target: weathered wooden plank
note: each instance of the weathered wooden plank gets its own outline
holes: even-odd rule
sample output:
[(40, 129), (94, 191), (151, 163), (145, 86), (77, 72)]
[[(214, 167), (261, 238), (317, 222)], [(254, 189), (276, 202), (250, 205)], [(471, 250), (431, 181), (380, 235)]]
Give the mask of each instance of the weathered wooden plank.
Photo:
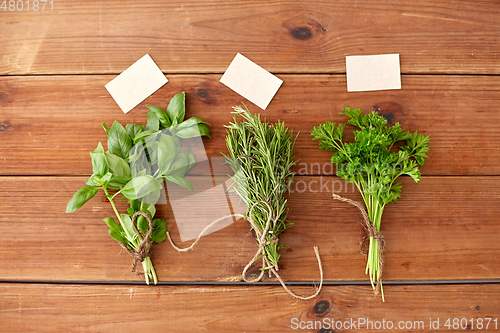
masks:
[[(317, 299), (296, 302), (278, 286), (164, 286), (158, 287), (87, 285), (0, 284), (0, 316), (3, 332), (104, 332), (113, 331), (126, 332), (149, 331), (180, 332), (291, 332), (299, 331), (316, 332), (363, 332), (400, 330), (406, 332), (435, 332), (448, 329), (446, 323), (453, 327), (470, 332), (498, 332), (500, 285), (453, 285), (389, 286), (385, 287), (386, 301), (383, 305), (380, 299), (374, 299), (370, 287), (350, 286), (325, 286)], [(294, 287), (298, 293), (308, 293), (311, 289), (307, 287)]]
[[(403, 179), (403, 194), (399, 201), (386, 207), (381, 228), (387, 241), (384, 279), (392, 280), (500, 279), (498, 236), (500, 228), (499, 220), (500, 177), (424, 177), (419, 185), (407, 179)], [(107, 234), (108, 227), (101, 221), (103, 217), (113, 216), (112, 210), (101, 192), (76, 213), (64, 214), (67, 202), (78, 188), (84, 185), (82, 177), (0, 177), (0, 254), (0, 280), (134, 281), (143, 281), (130, 273), (131, 258)], [(319, 246), (326, 281), (340, 281), (367, 280), (364, 272), (365, 261), (358, 250), (358, 242), (364, 234), (361, 226), (359, 213), (353, 206), (331, 200), (332, 188), (338, 193), (359, 201), (359, 195), (334, 176), (308, 177), (297, 177), (289, 197), (289, 220), (296, 224), (283, 233), (279, 240), (290, 247), (281, 250), (280, 273), (284, 281), (318, 281), (319, 277), (313, 246)], [(203, 237), (193, 251), (179, 255), (167, 242), (156, 245), (152, 258), (160, 281), (240, 281), (242, 269), (253, 256), (257, 248), (247, 222), (241, 220), (226, 228)], [(158, 205), (158, 215), (165, 217), (175, 242), (181, 242), (170, 204)], [(193, 202), (193, 215), (209, 213), (213, 205), (211, 201)], [(192, 242), (178, 243), (184, 248)], [(123, 203), (119, 210), (126, 209)]]
[(150, 1), (146, 3), (94, 0), (76, 5), (69, 1), (58, 1), (51, 12), (48, 4), (44, 11), (0, 11), (2, 19), (0, 74), (68, 74), (119, 73), (146, 53), (150, 53), (165, 73), (222, 73), (238, 51), (269, 70), (278, 73), (345, 73), (345, 55), (400, 53), (402, 72), (409, 73), (499, 74), (500, 70), (496, 61), (499, 51), (500, 11), (496, 0), (480, 1), (400, 1), (369, 2), (347, 1), (272, 1), (263, 6), (261, 1)]
[[(500, 77), (454, 76), (402, 76), (403, 90), (361, 93), (346, 93), (345, 77), (338, 75), (280, 75), (285, 82), (268, 109), (260, 113), (271, 121), (282, 120), (296, 132), (301, 131), (296, 146), (296, 157), (301, 160), (295, 169), (300, 174), (319, 174), (331, 174), (328, 152), (320, 151), (317, 143), (311, 141), (310, 132), (314, 126), (326, 121), (346, 121), (338, 114), (344, 106), (358, 107), (367, 112), (379, 108), (388, 119), (400, 122), (406, 130), (417, 130), (431, 137), (430, 158), (421, 171), (428, 175), (500, 175), (500, 157), (498, 123), (500, 119)], [(100, 124), (104, 121), (110, 124), (116, 119), (122, 123), (135, 122), (145, 123), (147, 103), (165, 108), (174, 94), (184, 90), (187, 94), (188, 116), (199, 116), (211, 123), (212, 139), (203, 140), (208, 157), (219, 157), (226, 151), (224, 125), (232, 121), (231, 106), (237, 105), (244, 99), (218, 82), (220, 75), (178, 75), (170, 77), (170, 82), (129, 114), (124, 115), (104, 88), (112, 76), (0, 77), (0, 131), (1, 144), (0, 149), (0, 173), (4, 175), (87, 175), (90, 171), (90, 158), (88, 152), (94, 149), (98, 141), (107, 141)], [(247, 103), (252, 113), (261, 111), (251, 103)]]

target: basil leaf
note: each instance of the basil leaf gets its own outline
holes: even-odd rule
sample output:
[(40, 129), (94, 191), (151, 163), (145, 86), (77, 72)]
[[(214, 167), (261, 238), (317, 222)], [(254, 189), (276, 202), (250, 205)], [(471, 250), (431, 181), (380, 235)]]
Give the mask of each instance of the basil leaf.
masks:
[(127, 239), (130, 243), (133, 243), (136, 238), (138, 237), (134, 230), (130, 216), (126, 214), (121, 214), (122, 226), (123, 229)]
[(147, 137), (145, 141), (145, 147), (146, 147), (149, 158), (149, 163), (152, 165), (158, 162), (158, 141), (155, 140), (155, 137)]
[(101, 178), (101, 183), (105, 186), (107, 185), (112, 177), (112, 173), (108, 172)]
[(150, 130), (146, 130), (136, 135), (134, 139), (134, 144), (138, 144), (137, 143), (145, 138), (154, 134), (159, 134), (159, 132), (158, 131)]
[(153, 174), (152, 173), (151, 167), (150, 167), (148, 162), (146, 160), (142, 166), (135, 165), (136, 169), (132, 169), (132, 176), (135, 177), (139, 177), (149, 175)]
[(131, 179), (131, 177), (129, 176), (124, 176), (120, 177), (112, 177), (109, 181), (107, 185), (108, 188), (111, 189), (122, 189)]
[(158, 119), (160, 124), (165, 128), (167, 128), (171, 126), (171, 121), (165, 112), (165, 111), (160, 108), (155, 106), (147, 105), (150, 111), (154, 113)]
[(152, 221), (153, 227), (156, 229), (162, 227), (163, 224), (163, 222), (166, 230), (166, 222), (164, 218), (157, 218)]
[(110, 229), (108, 232), (111, 237), (117, 241), (122, 243), (127, 244), (127, 240), (119, 233), (115, 231)]
[(142, 157), (144, 156), (144, 147), (142, 143), (139, 143), (134, 145), (129, 153), (129, 157), (128, 160), (130, 164), (131, 166), (132, 164), (132, 163), (138, 160)]
[(68, 203), (66, 209), (66, 213), (70, 213), (80, 208), (89, 200), (95, 196), (98, 191), (98, 188), (91, 186), (87, 186), (80, 189), (74, 194), (72, 198)]
[(155, 231), (154, 229), (150, 237), (152, 243), (159, 243), (164, 241), (166, 237), (166, 230), (162, 229), (156, 229)]
[(166, 236), (167, 227), (165, 219), (161, 218), (163, 219), (157, 219), (153, 220), (153, 225), (155, 229), (153, 231), (150, 237), (151, 241), (155, 243), (159, 243), (165, 240)]
[(86, 185), (93, 186), (102, 186), (101, 177), (93, 174), (92, 176), (84, 181)]
[(148, 111), (147, 114), (147, 121), (146, 130), (157, 131), (159, 130), (159, 120), (155, 113), (151, 111)]
[(140, 210), (140, 205), (141, 203), (137, 200), (129, 200), (130, 207), (134, 209), (131, 213), (128, 213), (132, 216), (135, 212)]
[[(149, 223), (145, 217), (141, 215), (138, 215), (137, 220), (137, 227), (139, 231), (145, 234), (149, 231)], [(147, 204), (141, 211), (147, 214), (152, 218), (155, 215), (156, 211), (155, 205), (158, 200), (155, 201), (155, 202)], [(131, 206), (133, 205), (138, 210), (135, 210), (132, 207), (127, 210), (131, 216), (137, 211), (139, 211), (141, 204), (139, 200), (131, 200)], [(160, 193), (159, 191), (155, 191), (141, 199), (142, 200), (149, 196), (151, 196), (155, 193)], [(153, 227), (154, 229), (154, 224)]]
[(102, 176), (108, 172), (109, 170), (109, 166), (106, 158), (104, 153), (104, 149), (100, 141), (96, 149), (92, 152), (90, 152), (91, 160), (92, 162), (93, 174), (98, 176)]
[(192, 138), (202, 136), (208, 136), (210, 139), (210, 134), (209, 136), (210, 130), (205, 125), (201, 124), (196, 125), (185, 128), (181, 128), (181, 129), (176, 131), (176, 135), (182, 138)]
[(137, 218), (137, 228), (141, 233), (146, 234), (149, 230), (149, 223), (147, 219), (144, 216), (140, 215)]
[(145, 130), (144, 126), (139, 124), (127, 124), (126, 127), (127, 134), (129, 135), (132, 140), (134, 140), (137, 135), (141, 133)]
[[(128, 209), (127, 207), (127, 211), (130, 216), (133, 216), (136, 211), (133, 207), (129, 207)], [(133, 201), (138, 201), (137, 202), (139, 201), (138, 200), (134, 200)], [(132, 201), (131, 200), (128, 202)]]
[(147, 213), (152, 217), (154, 217), (154, 216), (156, 212), (155, 204), (149, 204), (146, 208)]
[(132, 178), (130, 182), (125, 185), (121, 192), (127, 199), (135, 200), (143, 197), (153, 192), (158, 191), (162, 189), (162, 185), (155, 178), (150, 175), (145, 175), (133, 178)]
[(155, 190), (157, 191), (153, 191), (144, 196), (139, 199), (142, 203), (147, 204), (155, 204), (159, 201), (161, 194), (160, 190)]
[(151, 164), (147, 159), (146, 154), (144, 150), (144, 146), (141, 144), (136, 144), (132, 150), (133, 154), (130, 157), (130, 165), (131, 173), (132, 177), (136, 177), (146, 175), (151, 175)]
[(107, 135), (109, 131), (109, 129), (106, 123), (104, 122), (103, 121), (102, 126), (105, 131)]
[(186, 178), (182, 178), (174, 176), (165, 176), (164, 178), (168, 181), (169, 181), (182, 187), (186, 188), (192, 192), (194, 195), (194, 189), (192, 185)]
[(130, 168), (127, 162), (122, 158), (108, 152), (105, 153), (109, 166), (110, 170), (113, 174), (114, 176), (121, 177), (130, 177), (131, 173)]
[(158, 167), (161, 173), (164, 174), (169, 170), (170, 166), (174, 159), (177, 151), (176, 143), (173, 137), (169, 135), (162, 134), (158, 146)]
[(119, 123), (116, 120), (111, 127), (108, 133), (108, 150), (109, 152), (118, 156), (122, 158), (127, 159), (130, 151), (132, 147), (132, 140), (123, 126)]
[(177, 126), (177, 130), (183, 129), (186, 128), (200, 124), (205, 124), (210, 125), (210, 124), (199, 118), (195, 117), (192, 117), (188, 119), (181, 123)]
[(112, 218), (107, 217), (109, 218), (104, 218), (103, 221), (107, 224), (110, 229), (111, 230), (119, 233), (123, 231), (122, 227)]
[(173, 96), (173, 97), (170, 101), (168, 106), (166, 112), (171, 121), (171, 125), (176, 125), (182, 123), (184, 119), (185, 115), (185, 92), (183, 92)]
[(181, 148), (181, 145), (179, 137), (173, 136), (173, 138), (175, 146), (175, 153), (176, 157), (180, 152)]
[(182, 153), (177, 156), (171, 165), (167, 174), (167, 175), (176, 177), (183, 178), (188, 170), (189, 170), (190, 162), (191, 162), (190, 157), (189, 158), (190, 153)]
[(210, 123), (209, 123), (205, 121), (200, 118), (196, 117), (191, 117), (184, 122), (190, 122), (194, 121), (198, 124), (205, 124), (210, 126)]

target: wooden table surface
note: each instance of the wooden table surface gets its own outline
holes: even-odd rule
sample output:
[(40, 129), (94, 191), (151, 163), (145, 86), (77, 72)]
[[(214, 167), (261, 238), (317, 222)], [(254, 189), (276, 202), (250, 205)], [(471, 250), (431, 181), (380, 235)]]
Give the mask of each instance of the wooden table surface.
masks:
[[(11, 0), (0, 11), (0, 332), (329, 332), (370, 331), (369, 326), (391, 321), (401, 332), (500, 331), (500, 243), (500, 147), (500, 4), (499, 0), (470, 1), (353, 1), (177, 1), (55, 0), (34, 12), (34, 0), (11, 12)], [(174, 93), (187, 92), (187, 116), (198, 116), (210, 122), (212, 138), (203, 140), (208, 157), (220, 157), (226, 150), (224, 125), (231, 121), (231, 107), (245, 100), (218, 81), (238, 51), (285, 81), (265, 112), (248, 102), (251, 112), (259, 112), (272, 121), (281, 120), (300, 133), (295, 153), (300, 162), (289, 199), (290, 219), (294, 224), (280, 239), (290, 247), (281, 251), (280, 274), (296, 293), (307, 295), (319, 278), (312, 245), (319, 246), (326, 283), (317, 299), (296, 302), (273, 278), (251, 285), (241, 282), (241, 271), (257, 249), (247, 222), (239, 222), (203, 238), (193, 251), (180, 255), (166, 242), (156, 245), (152, 258), (161, 283), (151, 287), (130, 272), (131, 258), (108, 235), (102, 219), (113, 212), (101, 193), (74, 214), (64, 214), (67, 202), (91, 172), (89, 152), (106, 139), (101, 122), (145, 123), (147, 103), (165, 108)], [(387, 242), (385, 262), (385, 302), (374, 296), (364, 273), (365, 259), (358, 253), (358, 241), (363, 235), (358, 212), (350, 205), (331, 201), (332, 189), (358, 201), (361, 197), (326, 168), (330, 153), (319, 150), (309, 134), (314, 126), (327, 121), (344, 121), (337, 113), (347, 105), (367, 112), (379, 109), (391, 122), (400, 122), (405, 129), (431, 136), (431, 148), (420, 185), (404, 178), (402, 199), (386, 208), (381, 227)], [(170, 81), (125, 116), (103, 86), (145, 54), (149, 53)], [(345, 56), (400, 53), (402, 90), (346, 93)], [(182, 245), (170, 205), (158, 205), (159, 214), (165, 218), (175, 241)], [(366, 325), (350, 325), (360, 317), (368, 321)]]

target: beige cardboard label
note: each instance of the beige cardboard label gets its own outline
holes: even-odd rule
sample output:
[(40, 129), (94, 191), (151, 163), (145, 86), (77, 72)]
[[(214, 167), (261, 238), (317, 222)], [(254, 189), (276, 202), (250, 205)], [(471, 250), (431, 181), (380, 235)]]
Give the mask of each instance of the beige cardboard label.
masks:
[(220, 80), (220, 82), (250, 101), (262, 109), (265, 110), (271, 101), (283, 82), (283, 81), (242, 55), (238, 53), (233, 60)]
[(147, 54), (140, 59), (127, 69), (111, 81), (105, 87), (125, 114), (128, 112), (168, 82), (168, 80), (150, 56)]
[(401, 89), (401, 80), (400, 69), (399, 54), (385, 54), (383, 55), (351, 56), (346, 56), (347, 90), (349, 92), (382, 90), (397, 89)]

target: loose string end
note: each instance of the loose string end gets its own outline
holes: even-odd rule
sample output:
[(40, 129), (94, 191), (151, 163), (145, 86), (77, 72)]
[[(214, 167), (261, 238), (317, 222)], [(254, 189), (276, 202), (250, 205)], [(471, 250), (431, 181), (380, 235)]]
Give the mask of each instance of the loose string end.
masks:
[(318, 296), (322, 288), (323, 283), (324, 275), (323, 269), (318, 247), (314, 246), (313, 248), (318, 262), (318, 265), (320, 273), (320, 282), (319, 287), (314, 286), (316, 290), (315, 293), (309, 296), (305, 297), (297, 295), (290, 290), (285, 284), (278, 273), (272, 268), (271, 269), (273, 273), (279, 281), (287, 293), (296, 299), (307, 300), (314, 298)]

